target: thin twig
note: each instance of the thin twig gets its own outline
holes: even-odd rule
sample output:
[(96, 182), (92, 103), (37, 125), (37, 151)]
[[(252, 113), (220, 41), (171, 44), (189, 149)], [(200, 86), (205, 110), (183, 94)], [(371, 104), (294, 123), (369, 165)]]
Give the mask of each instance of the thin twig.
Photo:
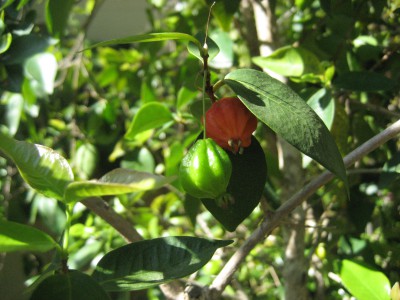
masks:
[[(232, 279), (232, 277), (251, 250), (268, 235), (272, 232), (273, 229), (280, 225), (283, 219), (294, 209), (321, 187), (335, 177), (331, 172), (326, 171), (310, 182), (280, 206), (276, 212), (267, 218), (265, 218), (258, 228), (253, 233), (235, 253), (226, 264), (210, 286), (211, 299), (216, 299), (222, 292)], [(400, 120), (399, 120), (363, 144), (347, 155), (344, 159), (345, 166), (348, 167), (363, 157), (400, 133)]]

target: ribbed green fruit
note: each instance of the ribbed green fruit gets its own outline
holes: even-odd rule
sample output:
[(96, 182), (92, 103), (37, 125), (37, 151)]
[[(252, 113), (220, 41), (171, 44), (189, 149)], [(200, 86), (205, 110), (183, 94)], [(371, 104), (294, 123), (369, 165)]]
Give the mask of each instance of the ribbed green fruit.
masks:
[(232, 172), (232, 167), (230, 159), (226, 152), (211, 139), (200, 139), (191, 147), (182, 161), (179, 172), (179, 178), (183, 189), (192, 196), (198, 198), (208, 198), (217, 199), (225, 194)]

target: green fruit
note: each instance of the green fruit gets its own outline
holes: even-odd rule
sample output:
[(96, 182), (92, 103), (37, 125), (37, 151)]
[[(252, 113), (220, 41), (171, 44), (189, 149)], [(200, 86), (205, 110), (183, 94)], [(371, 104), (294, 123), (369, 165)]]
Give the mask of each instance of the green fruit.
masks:
[(199, 139), (190, 149), (182, 161), (179, 172), (180, 183), (185, 191), (192, 196), (198, 198), (208, 198), (217, 199), (224, 195), (230, 179), (232, 171), (232, 167), (230, 159), (226, 152), (211, 139)]

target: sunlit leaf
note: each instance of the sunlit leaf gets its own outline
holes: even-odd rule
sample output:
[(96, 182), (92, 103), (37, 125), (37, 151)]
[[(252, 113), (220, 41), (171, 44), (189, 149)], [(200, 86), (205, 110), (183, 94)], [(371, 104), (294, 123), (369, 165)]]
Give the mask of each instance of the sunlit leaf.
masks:
[(218, 248), (226, 246), (232, 243), (232, 241), (226, 240), (211, 240), (193, 237), (178, 236), (176, 237), (171, 236), (142, 241), (126, 245), (116, 249), (106, 254), (99, 262), (92, 276), (103, 288), (109, 291), (126, 291), (144, 289), (164, 283), (169, 281), (187, 276), (199, 269), (207, 263)]
[(170, 40), (183, 40), (193, 42), (198, 48), (202, 48), (202, 44), (194, 37), (190, 35), (184, 33), (174, 32), (165, 32), (161, 33), (152, 33), (140, 35), (131, 36), (129, 37), (116, 39), (105, 41), (95, 44), (88, 48), (89, 49), (97, 47), (117, 45), (125, 44), (129, 44), (139, 42), (154, 42)]
[(324, 88), (319, 90), (308, 99), (307, 104), (314, 110), (324, 123), (329, 130), (332, 126), (335, 114), (335, 102), (333, 97), (330, 91)]
[(48, 197), (62, 200), (63, 198), (66, 187), (73, 179), (73, 173), (66, 159), (52, 149), (44, 146), (22, 141), (18, 141), (11, 138), (0, 132), (0, 148), (6, 155), (12, 159), (18, 168), (24, 180), (33, 188), (38, 192), (43, 194)]
[(390, 300), (390, 291), (391, 287), (388, 279), (385, 274), (362, 263), (349, 260), (343, 260), (340, 273), (341, 280), (345, 287), (349, 290), (351, 294), (359, 300)]
[(72, 183), (67, 187), (65, 195), (66, 202), (75, 202), (89, 197), (93, 197), (111, 195), (116, 195), (148, 190), (157, 189), (173, 180), (173, 178), (167, 178), (160, 175), (156, 175), (149, 173), (130, 170), (126, 169), (118, 168), (106, 174), (98, 180), (84, 181), (77, 181)]
[(318, 57), (313, 53), (305, 48), (299, 47), (286, 46), (277, 50), (270, 55), (266, 57), (254, 57), (253, 60), (254, 63), (262, 68), (266, 68), (281, 75), (291, 77), (299, 77), (305, 74), (311, 73), (312, 74), (319, 74), (323, 73)]
[(168, 107), (158, 102), (150, 102), (140, 107), (140, 108), (135, 115), (132, 121), (126, 134), (125, 133), (125, 138), (129, 139), (133, 139), (136, 135), (147, 130), (156, 128), (161, 126), (174, 119)]
[(210, 61), (209, 65), (214, 68), (223, 69), (232, 67), (234, 60), (234, 55), (233, 50), (234, 44), (231, 38), (228, 33), (221, 31), (213, 31), (210, 35), (213, 40), (215, 41), (221, 51)]
[(56, 247), (57, 243), (48, 235), (44, 232), (33, 227), (9, 221), (4, 221), (0, 220), (0, 252), (28, 251), (32, 251), (45, 252), (50, 250)]
[(347, 178), (343, 160), (334, 140), (326, 126), (318, 116), (305, 102), (302, 98), (286, 85), (264, 73), (255, 70), (245, 69), (240, 69), (227, 74), (224, 80), (239, 97), (252, 113), (261, 121), (267, 125), (281, 136), (288, 142), (305, 154), (311, 157), (336, 175), (347, 184)]
[(57, 63), (56, 59), (53, 54), (49, 53), (40, 53), (31, 57), (24, 63), (24, 67), (25, 75), (28, 79), (36, 81), (42, 91), (43, 90), (46, 94), (53, 94), (54, 85), (57, 69)]

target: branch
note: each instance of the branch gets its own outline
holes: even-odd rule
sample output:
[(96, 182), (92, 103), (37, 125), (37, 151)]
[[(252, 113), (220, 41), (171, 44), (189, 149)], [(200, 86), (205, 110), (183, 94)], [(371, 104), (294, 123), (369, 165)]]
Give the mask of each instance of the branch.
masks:
[(96, 214), (102, 218), (111, 226), (119, 232), (124, 239), (128, 242), (136, 242), (144, 239), (139, 234), (135, 229), (133, 225), (127, 220), (122, 217), (109, 206), (107, 202), (106, 202), (100, 198), (89, 198), (82, 201), (84, 205)]
[[(335, 177), (331, 172), (326, 171), (310, 182), (285, 202), (272, 214), (263, 220), (259, 227), (253, 233), (235, 253), (226, 264), (210, 286), (210, 294), (212, 299), (217, 299), (222, 292), (232, 279), (232, 277), (251, 250), (278, 226), (279, 226), (284, 218), (299, 205), (321, 187)], [(400, 120), (399, 120), (363, 144), (347, 155), (344, 159), (345, 166), (348, 167), (391, 139), (400, 133)]]

